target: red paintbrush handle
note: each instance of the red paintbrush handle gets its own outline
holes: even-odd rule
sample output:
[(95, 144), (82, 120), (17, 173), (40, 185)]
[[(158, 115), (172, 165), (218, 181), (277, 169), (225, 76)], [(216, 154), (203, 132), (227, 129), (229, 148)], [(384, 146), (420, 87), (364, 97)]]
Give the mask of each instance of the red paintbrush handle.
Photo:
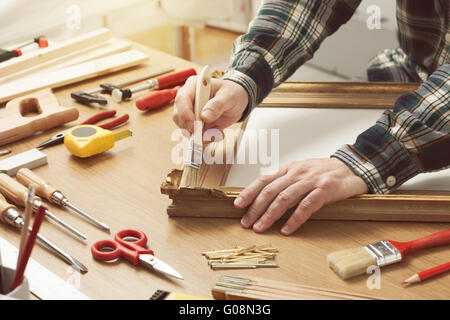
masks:
[(138, 109), (143, 111), (148, 110), (155, 109), (165, 105), (174, 99), (180, 87), (178, 86), (172, 89), (168, 89), (153, 91), (148, 94), (143, 96), (136, 100), (136, 105)]
[(405, 254), (421, 249), (439, 246), (443, 245), (450, 244), (450, 229), (435, 233), (428, 236), (415, 240), (407, 242), (400, 242), (387, 240), (392, 244), (400, 251), (402, 256)]
[(163, 89), (175, 86), (183, 83), (191, 76), (196, 75), (196, 70), (192, 68), (190, 69), (189, 69), (178, 72), (165, 76), (158, 78), (157, 79), (158, 85), (158, 89)]
[(427, 270), (420, 272), (417, 274), (422, 281), (426, 279), (430, 278), (443, 273), (446, 272), (450, 271), (450, 262), (446, 262), (448, 263), (443, 264)]

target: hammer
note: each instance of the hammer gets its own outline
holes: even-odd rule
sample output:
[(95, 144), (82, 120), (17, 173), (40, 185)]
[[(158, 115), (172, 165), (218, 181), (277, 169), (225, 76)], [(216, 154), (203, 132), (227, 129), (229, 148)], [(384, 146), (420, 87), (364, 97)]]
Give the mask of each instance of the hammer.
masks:
[(103, 105), (107, 105), (107, 99), (99, 95), (95, 95), (95, 93), (102, 92), (111, 94), (114, 89), (121, 89), (121, 87), (127, 85), (144, 80), (157, 76), (161, 74), (167, 73), (176, 70), (172, 67), (168, 67), (157, 71), (142, 75), (132, 79), (130, 79), (112, 84), (106, 83), (102, 84), (97, 88), (86, 91), (77, 90), (71, 93), (71, 97), (75, 100), (80, 103), (89, 105), (92, 103), (97, 103)]
[(132, 88), (127, 89), (123, 89), (119, 87), (112, 90), (112, 97), (114, 101), (119, 102), (131, 99), (133, 93), (144, 90), (149, 89), (163, 89), (175, 86), (183, 83), (191, 76), (196, 75), (196, 69), (190, 68), (179, 72), (153, 79), (149, 80), (145, 83), (139, 86)]

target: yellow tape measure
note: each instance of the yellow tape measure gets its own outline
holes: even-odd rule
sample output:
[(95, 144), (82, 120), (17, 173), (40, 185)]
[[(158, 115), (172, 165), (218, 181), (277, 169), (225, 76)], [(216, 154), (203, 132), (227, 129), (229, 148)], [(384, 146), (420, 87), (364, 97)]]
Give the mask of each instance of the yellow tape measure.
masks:
[(112, 148), (116, 141), (132, 136), (132, 131), (128, 129), (115, 134), (110, 131), (94, 125), (80, 125), (72, 128), (64, 135), (64, 144), (69, 152), (78, 157), (84, 158), (99, 154)]

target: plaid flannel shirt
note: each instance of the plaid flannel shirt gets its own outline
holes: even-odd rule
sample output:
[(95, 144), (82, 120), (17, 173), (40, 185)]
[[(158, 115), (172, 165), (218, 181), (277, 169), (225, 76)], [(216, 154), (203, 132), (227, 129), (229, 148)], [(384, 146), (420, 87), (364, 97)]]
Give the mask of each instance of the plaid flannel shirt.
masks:
[[(345, 163), (366, 182), (373, 193), (388, 193), (419, 173), (440, 170), (450, 166), (450, 5), (448, 0), (397, 0), (397, 17), (399, 48), (383, 50), (369, 62), (367, 73), (369, 81), (394, 81), (409, 82), (424, 81), (419, 88), (398, 98), (393, 109), (385, 111), (376, 124), (359, 135), (354, 145), (345, 145), (332, 155)], [(324, 39), (331, 35), (350, 19), (359, 5), (361, 0), (277, 0), (266, 0), (251, 23), (248, 31), (234, 42), (229, 68), (222, 78), (239, 83), (245, 88), (249, 96), (249, 104), (243, 118), (277, 86), (287, 79), (294, 71), (311, 58)]]

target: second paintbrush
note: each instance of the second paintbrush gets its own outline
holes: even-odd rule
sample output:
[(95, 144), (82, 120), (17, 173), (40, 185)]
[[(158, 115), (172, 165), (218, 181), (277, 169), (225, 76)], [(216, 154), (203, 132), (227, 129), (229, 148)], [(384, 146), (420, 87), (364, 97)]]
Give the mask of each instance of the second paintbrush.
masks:
[(87, 219), (90, 223), (94, 225), (100, 229), (110, 233), (110, 228), (104, 223), (97, 220), (86, 213), (69, 202), (67, 199), (60, 191), (53, 187), (47, 182), (38, 176), (30, 170), (26, 168), (23, 168), (18, 171), (16, 178), (20, 183), (27, 187), (31, 184), (34, 184), (36, 187), (36, 194), (42, 197), (44, 197), (49, 201), (53, 203), (63, 207), (67, 207), (78, 214)]

